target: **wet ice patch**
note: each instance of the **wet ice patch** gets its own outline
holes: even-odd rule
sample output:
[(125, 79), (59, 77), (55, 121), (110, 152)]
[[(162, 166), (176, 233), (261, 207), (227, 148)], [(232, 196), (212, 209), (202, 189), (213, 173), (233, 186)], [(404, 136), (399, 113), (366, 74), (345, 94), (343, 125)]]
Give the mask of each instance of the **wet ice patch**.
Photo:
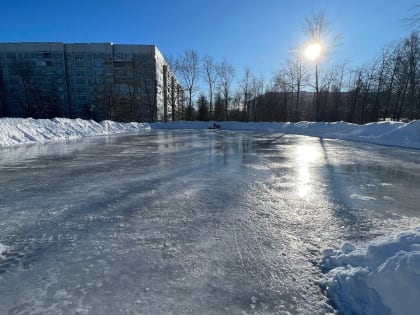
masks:
[(322, 284), (325, 288), (328, 296), (337, 307), (345, 314), (416, 314), (420, 306), (420, 227), (415, 230), (369, 244), (367, 248), (360, 247), (358, 248), (351, 244), (344, 244), (339, 250), (325, 249), (322, 265), (326, 273)]
[(380, 183), (380, 185), (386, 187), (391, 187), (395, 185), (391, 183), (387, 183), (383, 182), (384, 183)]
[(396, 201), (396, 199), (390, 196), (383, 196), (382, 198), (387, 201)]
[(372, 201), (376, 200), (376, 198), (369, 196), (362, 195), (358, 194), (353, 194), (350, 196), (352, 199), (356, 199), (364, 201)]

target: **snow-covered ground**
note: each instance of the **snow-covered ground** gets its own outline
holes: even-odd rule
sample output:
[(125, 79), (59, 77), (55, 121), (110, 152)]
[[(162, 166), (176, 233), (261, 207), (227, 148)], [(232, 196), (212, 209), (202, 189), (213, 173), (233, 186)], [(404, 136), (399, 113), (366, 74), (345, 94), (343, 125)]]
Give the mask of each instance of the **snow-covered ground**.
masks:
[(420, 283), (420, 227), (414, 231), (406, 232), (394, 237), (379, 240), (365, 248), (356, 248), (351, 244), (343, 244), (340, 250), (333, 250), (329, 249), (324, 251), (323, 267), (330, 270), (325, 279), (325, 284), (331, 298), (345, 314), (416, 314), (419, 309)]
[(330, 297), (339, 308), (346, 314), (418, 314), (419, 310), (420, 284), (420, 227), (416, 230), (376, 241), (365, 248), (356, 248), (350, 243), (343, 244), (340, 250), (333, 250), (329, 249), (324, 251), (323, 267), (328, 270), (324, 283)]
[[(418, 313), (420, 292), (420, 227), (413, 231), (406, 231), (398, 235), (392, 235), (385, 239), (379, 239), (373, 243), (359, 245), (343, 244), (340, 249), (325, 249), (322, 265), (325, 271), (325, 277), (321, 284), (325, 289), (331, 299), (344, 314), (413, 314)], [(0, 122), (0, 148), (27, 143), (120, 133), (133, 133), (153, 129), (207, 129), (212, 126), (213, 122), (182, 122), (145, 124), (147, 123), (119, 123), (108, 121), (99, 123), (77, 119), (73, 120), (61, 118), (46, 120), (3, 118)], [(223, 122), (220, 127), (225, 130), (255, 130), (296, 134), (364, 142), (409, 148), (420, 149), (420, 120), (407, 123), (389, 122), (370, 123), (362, 126), (343, 122), (329, 123), (302, 122), (296, 123), (251, 123)], [(8, 248), (0, 245), (0, 260)]]
[(105, 135), (121, 133), (130, 133), (142, 131), (150, 129), (150, 125), (146, 123), (121, 123), (110, 121), (102, 121), (100, 124), (92, 120), (73, 119), (59, 118), (34, 120), (36, 119), (8, 118), (0, 118), (0, 147), (10, 146), (27, 143), (38, 142), (42, 142), (52, 140), (59, 140), (92, 136)]

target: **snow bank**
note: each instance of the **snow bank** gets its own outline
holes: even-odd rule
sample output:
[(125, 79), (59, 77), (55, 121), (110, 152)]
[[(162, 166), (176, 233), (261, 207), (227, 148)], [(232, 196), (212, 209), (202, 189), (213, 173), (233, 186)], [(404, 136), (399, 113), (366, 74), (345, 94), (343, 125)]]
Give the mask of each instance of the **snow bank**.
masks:
[[(329, 123), (323, 122), (274, 123), (264, 122), (251, 122), (247, 123), (237, 122), (224, 122), (220, 123), (222, 129), (229, 130), (261, 130), (313, 136), (328, 138), (347, 140), (403, 147), (420, 149), (420, 121), (413, 121), (408, 123), (396, 122), (379, 122), (360, 125), (343, 122), (333, 122)], [(214, 122), (190, 122), (180, 121), (182, 122), (162, 123), (156, 123), (152, 124), (152, 129), (206, 129), (212, 126)]]
[(418, 314), (420, 302), (420, 227), (414, 231), (402, 233), (396, 237), (381, 240), (371, 244), (365, 249), (361, 248), (357, 249), (352, 244), (344, 244), (340, 250), (325, 250), (322, 266), (328, 271), (323, 282), (330, 298), (344, 314), (391, 314), (395, 315)]
[(0, 146), (8, 146), (31, 142), (76, 138), (88, 136), (105, 135), (119, 133), (132, 133), (150, 129), (150, 125), (146, 123), (120, 123), (109, 121), (105, 121), (98, 123), (92, 120), (73, 119), (61, 118), (34, 120), (36, 119), (10, 118), (0, 118)]
[[(85, 136), (104, 135), (118, 133), (131, 133), (151, 129), (207, 129), (212, 126), (214, 122), (188, 122), (184, 121), (167, 123), (120, 123), (109, 121), (104, 121), (100, 123), (91, 120), (56, 118), (49, 120), (42, 120), (15, 118), (0, 118), (0, 146), (7, 146), (30, 142), (83, 137)], [(393, 122), (382, 122), (359, 125), (342, 122), (327, 123), (319, 122), (279, 123), (259, 122), (221, 122), (221, 128), (227, 130), (256, 130), (278, 132), (357, 141), (403, 147), (420, 149), (420, 121), (413, 121), (409, 123)]]

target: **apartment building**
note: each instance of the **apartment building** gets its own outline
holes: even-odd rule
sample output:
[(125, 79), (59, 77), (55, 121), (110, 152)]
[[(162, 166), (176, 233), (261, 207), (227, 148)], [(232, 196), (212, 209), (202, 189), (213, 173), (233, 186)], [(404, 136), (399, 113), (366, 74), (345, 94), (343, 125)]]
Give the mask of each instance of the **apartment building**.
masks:
[(65, 117), (102, 120), (107, 119), (119, 121), (163, 121), (174, 120), (177, 108), (181, 106), (184, 99), (184, 91), (158, 48), (153, 45), (123, 45), (108, 43), (80, 43), (68, 44), (52, 42), (46, 43), (0, 43), (0, 116), (46, 118), (61, 116)]

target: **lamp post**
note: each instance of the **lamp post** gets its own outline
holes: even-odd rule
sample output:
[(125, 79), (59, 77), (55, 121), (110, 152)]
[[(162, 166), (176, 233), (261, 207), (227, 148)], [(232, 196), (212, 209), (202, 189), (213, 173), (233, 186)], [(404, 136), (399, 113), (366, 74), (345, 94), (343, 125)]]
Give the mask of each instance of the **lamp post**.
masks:
[(321, 55), (322, 49), (322, 47), (320, 43), (316, 42), (308, 45), (305, 50), (304, 53), (307, 59), (308, 59), (315, 62), (315, 95), (316, 115), (315, 117), (317, 122), (320, 118), (320, 112), (319, 114), (320, 109), (319, 88), (319, 75), (318, 71), (319, 59)]

